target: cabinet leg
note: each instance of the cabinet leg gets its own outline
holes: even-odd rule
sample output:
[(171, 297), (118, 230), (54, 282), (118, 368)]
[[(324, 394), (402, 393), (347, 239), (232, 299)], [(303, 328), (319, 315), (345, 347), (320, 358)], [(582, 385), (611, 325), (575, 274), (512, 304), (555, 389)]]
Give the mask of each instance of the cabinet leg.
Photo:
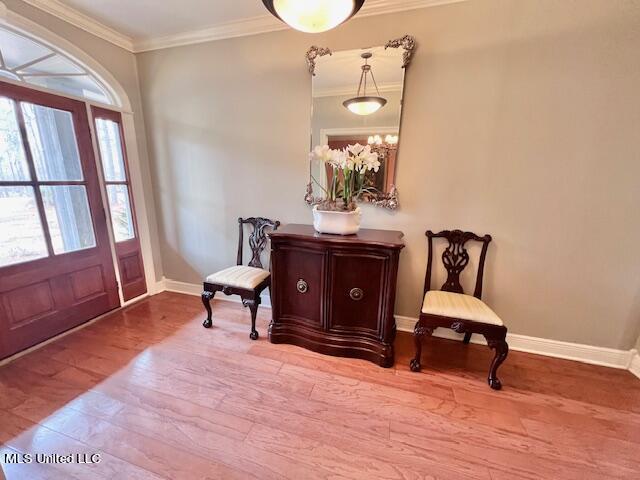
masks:
[(468, 333), (465, 333), (463, 341), (464, 344), (469, 344), (470, 342), (471, 336), (472, 338), (472, 333), (470, 332), (466, 332)]

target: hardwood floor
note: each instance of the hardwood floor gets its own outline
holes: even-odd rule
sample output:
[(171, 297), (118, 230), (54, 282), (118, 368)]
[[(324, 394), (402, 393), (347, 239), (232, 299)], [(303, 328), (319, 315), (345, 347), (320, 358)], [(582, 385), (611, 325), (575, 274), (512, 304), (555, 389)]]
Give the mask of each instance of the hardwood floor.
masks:
[[(270, 309), (259, 309), (260, 341), (249, 341), (249, 311), (234, 303), (214, 301), (214, 329), (202, 329), (204, 310), (198, 298), (166, 292), (119, 311), (0, 368), (0, 455), (8, 479), (105, 479), (232, 479), (239, 478), (342, 479), (585, 479), (640, 478), (640, 382), (628, 372), (513, 352), (500, 370), (505, 389), (497, 393), (486, 387), (485, 376), (492, 353), (486, 347), (430, 338), (424, 348), (423, 373), (411, 373), (407, 367), (413, 352), (411, 336), (399, 333), (396, 368), (386, 370), (366, 361), (323, 356), (290, 345), (271, 345), (265, 337)], [(101, 454), (100, 464), (8, 464), (4, 454), (16, 453)]]

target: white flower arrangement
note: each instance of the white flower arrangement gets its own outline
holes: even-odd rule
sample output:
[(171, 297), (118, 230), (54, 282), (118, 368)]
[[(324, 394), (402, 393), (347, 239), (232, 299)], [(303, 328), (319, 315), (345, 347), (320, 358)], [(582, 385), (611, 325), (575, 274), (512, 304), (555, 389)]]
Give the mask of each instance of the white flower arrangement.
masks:
[(351, 211), (357, 209), (356, 200), (363, 192), (367, 190), (364, 186), (365, 175), (371, 171), (377, 173), (381, 164), (378, 153), (373, 152), (370, 145), (363, 146), (358, 143), (347, 146), (344, 150), (332, 149), (327, 145), (317, 145), (310, 154), (310, 160), (317, 161), (332, 166), (333, 174), (330, 183), (326, 189), (316, 181), (317, 185), (325, 192), (325, 199), (318, 204), (322, 210), (336, 210)]

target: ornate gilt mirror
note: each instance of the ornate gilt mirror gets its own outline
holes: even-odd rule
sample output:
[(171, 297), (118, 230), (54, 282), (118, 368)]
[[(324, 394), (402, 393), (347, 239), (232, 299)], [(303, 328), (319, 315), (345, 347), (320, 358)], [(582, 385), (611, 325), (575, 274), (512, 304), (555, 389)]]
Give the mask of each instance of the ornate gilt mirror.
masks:
[[(400, 132), (405, 73), (415, 47), (414, 38), (408, 35), (381, 46), (334, 52), (327, 48), (312, 46), (306, 54), (307, 63), (312, 79), (312, 98), (311, 149), (318, 145), (327, 145), (332, 149), (342, 149), (352, 144), (370, 145), (372, 150), (379, 155), (380, 166), (377, 172), (368, 172), (365, 180), (367, 187), (358, 200), (390, 209), (397, 209), (399, 202), (395, 179), (401, 136)], [(305, 201), (310, 205), (316, 203), (332, 180), (332, 170), (323, 164), (311, 161), (310, 166), (310, 176)]]

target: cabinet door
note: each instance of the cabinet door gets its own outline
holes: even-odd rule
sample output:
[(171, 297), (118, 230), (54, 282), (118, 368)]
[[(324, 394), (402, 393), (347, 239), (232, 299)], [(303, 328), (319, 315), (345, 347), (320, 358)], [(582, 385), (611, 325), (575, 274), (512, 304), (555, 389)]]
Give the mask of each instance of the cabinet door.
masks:
[(329, 324), (332, 331), (347, 331), (363, 333), (368, 333), (376, 337), (381, 336), (384, 302), (384, 281), (388, 267), (388, 256), (364, 251), (362, 252), (333, 252), (331, 256), (331, 278)]
[(273, 291), (276, 295), (275, 314), (279, 322), (288, 322), (299, 323), (316, 328), (322, 328), (325, 267), (326, 251), (286, 246), (279, 246), (273, 253)]

